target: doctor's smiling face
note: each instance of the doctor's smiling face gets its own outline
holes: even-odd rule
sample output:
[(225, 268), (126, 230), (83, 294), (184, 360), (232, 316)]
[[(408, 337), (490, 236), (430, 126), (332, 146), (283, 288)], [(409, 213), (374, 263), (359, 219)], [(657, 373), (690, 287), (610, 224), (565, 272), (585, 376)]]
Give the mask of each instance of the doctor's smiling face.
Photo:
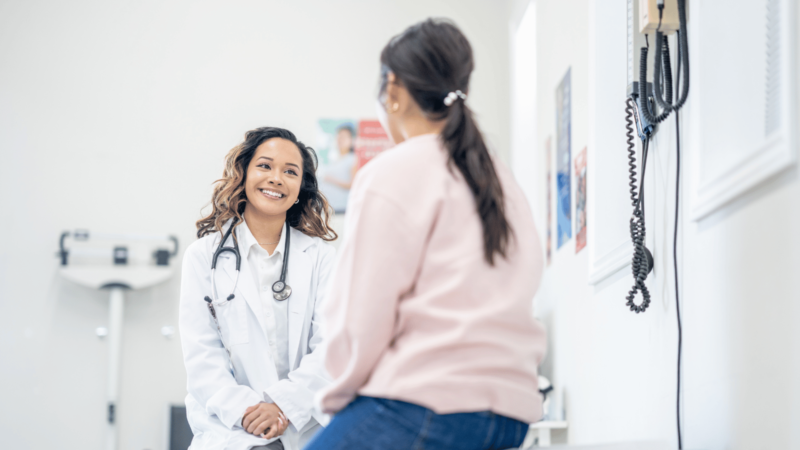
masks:
[(314, 150), (304, 144), (289, 130), (275, 127), (261, 127), (246, 132), (244, 141), (230, 150), (227, 154), (222, 178), (215, 182), (210, 213), (197, 222), (197, 238), (223, 230), (226, 223), (233, 219), (240, 223), (247, 220), (285, 223), (310, 237), (319, 237), (327, 241), (335, 240), (337, 236), (328, 223), (333, 212), (325, 197), (319, 190), (316, 174), (318, 161)]
[(264, 216), (284, 216), (297, 200), (300, 193), (303, 180), (303, 158), (299, 148), (291, 141), (281, 138), (271, 138), (260, 144), (256, 149), (247, 169), (245, 180), (245, 192), (247, 200), (247, 209), (254, 208), (249, 213)]

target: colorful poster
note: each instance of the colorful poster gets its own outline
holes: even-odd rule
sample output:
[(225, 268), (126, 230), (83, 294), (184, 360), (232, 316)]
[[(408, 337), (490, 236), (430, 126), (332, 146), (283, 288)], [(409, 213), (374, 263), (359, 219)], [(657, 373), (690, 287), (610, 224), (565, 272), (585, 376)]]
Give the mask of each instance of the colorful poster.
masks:
[(319, 187), (336, 213), (345, 213), (350, 190), (356, 172), (379, 153), (391, 146), (391, 142), (381, 126), (377, 120), (328, 119), (318, 119), (318, 136), (316, 148), (319, 160), (317, 175)]
[(319, 160), (317, 175), (319, 187), (336, 213), (345, 213), (350, 187), (357, 168), (355, 151), (356, 133), (356, 121), (351, 119), (319, 119), (318, 124), (318, 133), (316, 149)]
[(557, 207), (557, 213), (556, 217), (557, 223), (558, 246), (559, 250), (572, 236), (571, 206), (571, 93), (570, 70), (569, 68), (556, 91), (556, 155)]
[(356, 143), (355, 150), (357, 161), (357, 167), (360, 168), (378, 154), (392, 146), (391, 141), (378, 120), (360, 120), (358, 127), (358, 137)]
[(551, 137), (548, 137), (545, 142), (546, 164), (546, 206), (547, 210), (546, 215), (547, 220), (546, 229), (546, 263), (549, 267), (552, 257), (552, 198), (552, 162)]
[(586, 181), (587, 173), (587, 148), (585, 147), (575, 158), (576, 194), (576, 254), (586, 246), (587, 220), (586, 202), (587, 200), (587, 185)]

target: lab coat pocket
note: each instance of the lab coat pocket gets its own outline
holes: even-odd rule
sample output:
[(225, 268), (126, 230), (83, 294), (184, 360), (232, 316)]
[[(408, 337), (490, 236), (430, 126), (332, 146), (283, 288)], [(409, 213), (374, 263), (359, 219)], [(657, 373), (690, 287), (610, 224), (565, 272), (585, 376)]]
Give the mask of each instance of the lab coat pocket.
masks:
[(247, 307), (243, 299), (235, 298), (229, 301), (225, 300), (214, 303), (214, 307), (216, 311), (223, 338), (225, 344), (231, 346), (249, 342), (249, 333), (247, 319)]

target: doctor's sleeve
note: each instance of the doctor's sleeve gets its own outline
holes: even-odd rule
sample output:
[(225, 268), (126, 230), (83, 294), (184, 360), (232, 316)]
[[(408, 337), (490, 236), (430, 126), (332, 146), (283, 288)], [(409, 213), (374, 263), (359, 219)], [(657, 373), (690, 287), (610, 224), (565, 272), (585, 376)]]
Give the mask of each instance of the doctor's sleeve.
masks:
[(211, 316), (204, 298), (211, 293), (210, 276), (210, 259), (204, 250), (202, 241), (197, 241), (186, 250), (182, 270), (180, 302), (179, 323), (184, 360), (187, 373), (187, 389), (197, 402), (204, 407), (209, 415), (216, 415), (229, 429), (240, 425), (240, 421), (247, 407), (257, 404), (262, 401), (262, 396), (249, 387), (238, 384), (229, 367), (229, 357), (220, 340), (216, 326)]
[(329, 299), (325, 308), (324, 335), (328, 338), (325, 364), (334, 382), (319, 395), (318, 402), (323, 412), (332, 413), (339, 411), (355, 398), (359, 390), (367, 381), (381, 356), (393, 340), (399, 300), (413, 288), (422, 258), (427, 233), (424, 223), (416, 222), (419, 218), (392, 199), (375, 192), (363, 191), (351, 196), (346, 226), (347, 240), (340, 250), (341, 254), (330, 288)]
[[(265, 396), (268, 401), (272, 400), (278, 405), (298, 431), (303, 429), (311, 419), (315, 412), (314, 403), (314, 397), (317, 392), (330, 384), (330, 378), (324, 367), (324, 352), (321, 328), (322, 315), (321, 310), (324, 306), (327, 289), (335, 259), (335, 250), (330, 246), (323, 246), (318, 262), (314, 268), (316, 279), (314, 305), (311, 320), (309, 338), (307, 347), (302, 350), (304, 354), (298, 367), (288, 374), (288, 379), (284, 379), (266, 389)], [(318, 416), (317, 421), (322, 424), (324, 416)]]

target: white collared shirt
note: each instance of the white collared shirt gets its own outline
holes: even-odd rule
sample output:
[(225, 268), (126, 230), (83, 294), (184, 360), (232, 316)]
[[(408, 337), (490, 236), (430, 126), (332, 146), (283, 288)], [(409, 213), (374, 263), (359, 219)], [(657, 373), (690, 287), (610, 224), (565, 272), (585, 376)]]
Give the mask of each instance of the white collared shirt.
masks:
[(245, 253), (243, 257), (250, 266), (250, 270), (257, 282), (266, 325), (266, 332), (270, 349), (270, 355), (275, 365), (279, 379), (287, 379), (289, 371), (288, 338), (288, 301), (278, 301), (273, 298), (272, 285), (280, 279), (281, 272), (283, 265), (283, 255), (285, 243), (286, 226), (282, 228), (280, 240), (272, 255), (262, 248), (254, 237), (244, 221), (237, 229), (238, 235)]

